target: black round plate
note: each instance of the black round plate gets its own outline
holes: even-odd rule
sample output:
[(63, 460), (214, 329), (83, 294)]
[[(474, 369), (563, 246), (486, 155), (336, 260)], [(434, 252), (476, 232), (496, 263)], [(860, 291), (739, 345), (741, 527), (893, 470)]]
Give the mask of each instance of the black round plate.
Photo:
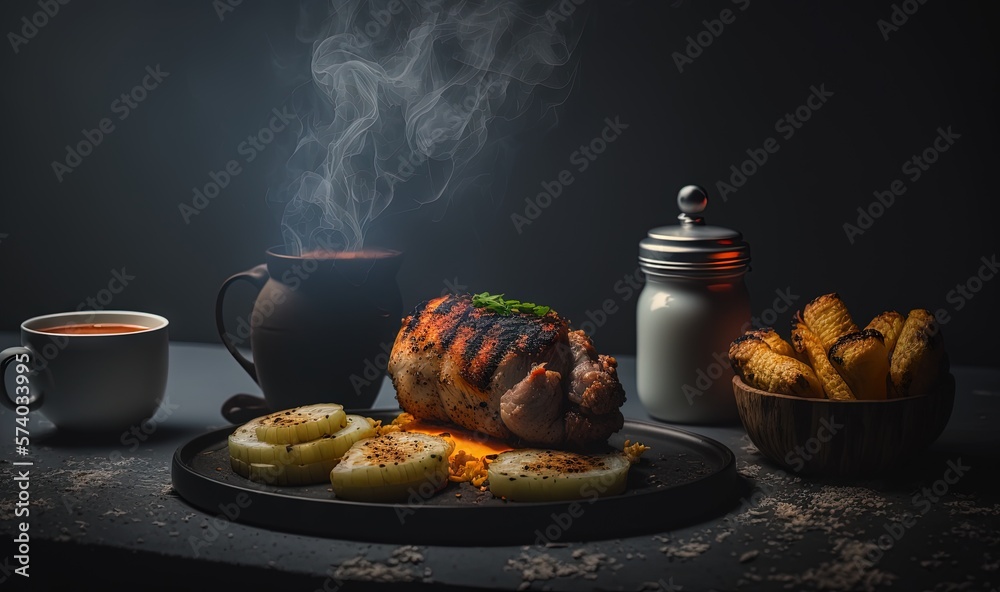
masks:
[[(610, 446), (620, 449), (626, 439), (652, 447), (630, 471), (626, 493), (608, 497), (591, 497), (573, 502), (521, 503), (503, 501), (466, 483), (451, 484), (443, 491), (425, 498), (416, 491), (408, 502), (395, 504), (351, 502), (336, 499), (328, 484), (293, 487), (265, 485), (249, 481), (231, 471), (226, 440), (236, 426), (219, 429), (194, 438), (177, 449), (172, 460), (172, 486), (188, 503), (222, 518), (282, 531), (335, 538), (393, 543), (461, 545), (486, 545), (539, 544), (609, 538), (664, 531), (696, 522), (728, 510), (739, 498), (740, 490), (733, 452), (716, 440), (662, 425), (627, 420), (623, 428), (608, 441)], [(358, 412), (377, 419), (392, 420), (399, 410)]]

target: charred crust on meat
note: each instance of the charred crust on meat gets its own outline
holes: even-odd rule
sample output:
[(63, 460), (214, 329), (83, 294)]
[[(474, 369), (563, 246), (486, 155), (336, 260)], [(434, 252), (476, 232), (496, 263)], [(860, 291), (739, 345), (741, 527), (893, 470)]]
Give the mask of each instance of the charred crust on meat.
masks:
[(511, 354), (538, 357), (565, 332), (565, 324), (559, 316), (551, 312), (543, 317), (525, 314), (502, 315), (484, 308), (473, 307), (470, 295), (449, 295), (422, 303), (416, 307), (405, 330), (407, 335), (426, 331), (426, 337), (440, 344), (442, 350), (452, 349), (461, 355), (465, 364), (461, 372), (462, 378), (477, 389), (488, 390), (492, 377), (504, 359)]
[(419, 312), (427, 303), (425, 302), (414, 311), (414, 314), (404, 318), (404, 335), (408, 334), (412, 332), (419, 322)]
[(462, 357), (466, 364), (470, 364), (480, 355), (480, 351), (484, 348), (484, 344), (490, 339), (490, 332), (486, 331), (475, 331), (467, 341), (462, 351)]
[(609, 437), (620, 430), (624, 424), (624, 417), (619, 410), (603, 415), (591, 415), (578, 407), (565, 412), (565, 426), (566, 444), (576, 447), (587, 447), (606, 442)]
[[(591, 340), (581, 331), (571, 331), (567, 321), (552, 310), (543, 316), (519, 313), (505, 315), (473, 306), (470, 295), (447, 295), (420, 303), (406, 319), (396, 340), (389, 368), (401, 407), (418, 416), (447, 421), (509, 441), (513, 439), (531, 445), (570, 449), (606, 445), (607, 439), (622, 427), (624, 420), (619, 408), (626, 398), (616, 372), (617, 359), (597, 353)], [(509, 396), (515, 385), (529, 383), (534, 389), (543, 376), (548, 382), (545, 395), (557, 395), (558, 407), (552, 417), (514, 417), (516, 428), (490, 401), (502, 407), (501, 397)], [(433, 402), (421, 402), (416, 394), (400, 397), (399, 392), (424, 386)], [(537, 367), (543, 368), (537, 375), (520, 372)], [(450, 395), (434, 400), (435, 389)], [(447, 369), (443, 371), (442, 360), (447, 360)]]

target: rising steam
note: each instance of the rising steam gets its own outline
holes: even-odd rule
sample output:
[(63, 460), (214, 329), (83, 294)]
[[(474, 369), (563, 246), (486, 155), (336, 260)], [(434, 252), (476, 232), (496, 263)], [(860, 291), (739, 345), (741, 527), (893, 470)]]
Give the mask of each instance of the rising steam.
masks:
[[(376, 1), (352, 0), (334, 3), (329, 18), (313, 40), (311, 75), (319, 100), (303, 118), (303, 131), (288, 163), (289, 181), (272, 198), (284, 203), (282, 230), (289, 252), (300, 253), (319, 247), (354, 250), (362, 248), (370, 224), (391, 205), (397, 186), (418, 176), (423, 182), (414, 200), (421, 204), (458, 197), (478, 175), (496, 170), (492, 151), (483, 149), (509, 139), (511, 134), (552, 114), (551, 108), (566, 96), (575, 73), (570, 59), (579, 36), (579, 13), (570, 18), (555, 0), (527, 5), (511, 0), (452, 1)], [(558, 97), (540, 101), (534, 95), (537, 88), (554, 89)], [(562, 1), (573, 9), (577, 6), (569, 0)]]

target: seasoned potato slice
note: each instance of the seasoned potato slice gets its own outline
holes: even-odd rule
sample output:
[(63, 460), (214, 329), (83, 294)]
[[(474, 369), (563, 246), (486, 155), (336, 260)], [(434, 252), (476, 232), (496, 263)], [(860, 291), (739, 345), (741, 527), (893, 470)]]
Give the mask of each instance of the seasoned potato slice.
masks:
[(556, 450), (530, 449), (520, 449), (500, 453), (488, 467), (489, 489), (494, 496), (522, 502), (542, 502), (593, 498), (621, 494), (626, 487), (630, 461), (622, 452), (595, 455)]

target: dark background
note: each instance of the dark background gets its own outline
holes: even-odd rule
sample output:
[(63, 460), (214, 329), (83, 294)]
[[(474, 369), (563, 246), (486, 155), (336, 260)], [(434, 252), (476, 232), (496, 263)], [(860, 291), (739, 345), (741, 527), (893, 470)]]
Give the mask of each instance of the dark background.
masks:
[[(944, 308), (952, 318), (944, 330), (953, 362), (996, 366), (990, 336), (1000, 330), (999, 286), (989, 282), (960, 309), (948, 292), (977, 273), (981, 257), (996, 254), (997, 71), (996, 4), (929, 0), (885, 41), (876, 21), (890, 18), (894, 3), (751, 2), (744, 12), (731, 2), (589, 2), (576, 86), (559, 112), (560, 126), (547, 133), (525, 134), (504, 191), (487, 198), (457, 199), (447, 207), (397, 213), (381, 218), (368, 243), (404, 250), (407, 257), (399, 279), (407, 308), (454, 285), (472, 291), (490, 290), (551, 305), (579, 324), (608, 298), (622, 309), (596, 330), (595, 341), (601, 351), (634, 352), (635, 299), (615, 292), (616, 282), (636, 268), (637, 244), (651, 226), (674, 222), (676, 190), (694, 182), (711, 189), (771, 136), (782, 148), (725, 203), (716, 196), (706, 215), (711, 223), (740, 229), (752, 246), (753, 268), (747, 279), (756, 312), (770, 307), (777, 290), (791, 290), (800, 306), (821, 292), (840, 291), (861, 324), (884, 308)], [(277, 184), (295, 132), (286, 132), (186, 225), (177, 208), (237, 154), (237, 145), (268, 122), (270, 109), (286, 105), (302, 78), (301, 59), (308, 49), (293, 37), (300, 10), (295, 3), (246, 1), (220, 20), (210, 2), (70, 2), (15, 54), (9, 43), (0, 48), (3, 71), (3, 202), (0, 211), (0, 329), (13, 330), (27, 317), (70, 309), (106, 288), (115, 268), (136, 276), (110, 306), (161, 313), (171, 319), (174, 339), (216, 341), (212, 309), (217, 288), (227, 276), (261, 262), (264, 249), (280, 242), (279, 213), (266, 204), (267, 188)], [(605, 118), (617, 116), (630, 127), (536, 220), (519, 235), (509, 217), (568, 165), (571, 152), (600, 133)], [(145, 67), (158, 65), (170, 75), (61, 184), (50, 165), (110, 112), (110, 102), (142, 80)], [(852, 245), (842, 227), (895, 179), (904, 179), (908, 191)], [(939, 127), (951, 126), (962, 137), (913, 183), (900, 171), (903, 162), (931, 145)], [(726, 7), (737, 17), (681, 74), (671, 58)], [(835, 93), (789, 140), (774, 132), (775, 121), (802, 104), (815, 84)], [(39, 8), (35, 2), (8, 1), (0, 9), (0, 31), (15, 32)], [(250, 292), (234, 292), (234, 315), (249, 310)], [(789, 312), (778, 316), (777, 327), (787, 333)]]

